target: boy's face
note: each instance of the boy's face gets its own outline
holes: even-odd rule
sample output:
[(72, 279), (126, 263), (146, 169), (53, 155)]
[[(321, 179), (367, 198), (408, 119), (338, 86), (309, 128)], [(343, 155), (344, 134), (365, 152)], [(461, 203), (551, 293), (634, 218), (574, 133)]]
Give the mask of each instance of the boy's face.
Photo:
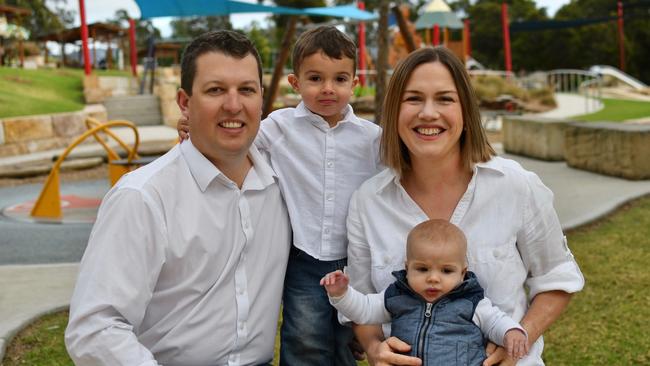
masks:
[(406, 260), (407, 279), (408, 283), (411, 288), (428, 302), (435, 302), (452, 290), (462, 282), (467, 269), (465, 258), (465, 254), (461, 246), (454, 243), (432, 243), (424, 241), (420, 241), (412, 244), (410, 251), (410, 255)]
[(342, 111), (348, 103), (358, 81), (354, 76), (355, 65), (352, 59), (345, 57), (341, 59), (330, 58), (322, 52), (318, 52), (303, 59), (299, 67), (298, 75), (290, 74), (288, 79), (293, 88), (301, 95), (303, 101), (308, 109), (324, 118), (332, 128), (342, 119)]
[(196, 58), (196, 71), (192, 86), (192, 93), (190, 97), (183, 89), (179, 90), (177, 100), (182, 111), (189, 119), (190, 131), (192, 142), (200, 152), (213, 162), (246, 155), (259, 129), (262, 107), (262, 90), (259, 80), (256, 58), (250, 54), (241, 59), (234, 58), (219, 52), (207, 52)]

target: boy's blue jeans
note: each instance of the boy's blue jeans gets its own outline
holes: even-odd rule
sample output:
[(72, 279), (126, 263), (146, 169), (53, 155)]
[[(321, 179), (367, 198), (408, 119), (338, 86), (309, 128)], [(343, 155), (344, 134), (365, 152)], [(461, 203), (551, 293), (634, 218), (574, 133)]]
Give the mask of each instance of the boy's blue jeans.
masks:
[(321, 261), (292, 246), (285, 278), (283, 297), (283, 317), (281, 333), (280, 366), (295, 366), (299, 365), (316, 366), (351, 366), (357, 364), (348, 346), (353, 335), (350, 328), (340, 325), (337, 319), (337, 312), (330, 304), (325, 290), (319, 283), (321, 278), (327, 273), (343, 268), (346, 264), (346, 259), (331, 261)]

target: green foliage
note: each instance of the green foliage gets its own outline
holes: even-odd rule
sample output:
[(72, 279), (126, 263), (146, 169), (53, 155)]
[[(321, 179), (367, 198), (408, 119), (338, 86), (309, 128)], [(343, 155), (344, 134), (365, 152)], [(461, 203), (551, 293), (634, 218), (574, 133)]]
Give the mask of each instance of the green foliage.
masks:
[(603, 98), (604, 108), (600, 111), (591, 114), (574, 117), (571, 119), (586, 121), (608, 121), (617, 122), (631, 119), (646, 118), (650, 118), (650, 102)]
[[(147, 41), (150, 36), (152, 36), (156, 39), (160, 39), (161, 35), (160, 30), (154, 26), (150, 20), (135, 19), (135, 29), (136, 45), (138, 49), (145, 49), (147, 46)], [(112, 19), (111, 19), (106, 22), (117, 25), (125, 29), (129, 29), (129, 19), (131, 18), (125, 9), (117, 9)], [(130, 50), (127, 48), (125, 57), (130, 58), (129, 54)]]
[(51, 70), (28, 70), (0, 67), (0, 118), (13, 116), (30, 115), (81, 110), (84, 106), (82, 79), (83, 72), (79, 70), (74, 71), (65, 69)]
[(354, 89), (353, 93), (355, 97), (357, 97), (374, 96), (375, 94), (375, 87), (373, 86), (365, 86), (357, 85)]
[(183, 38), (192, 39), (208, 31), (223, 29), (233, 29), (228, 16), (198, 16), (200, 17), (177, 18), (171, 21), (170, 25), (172, 29), (172, 38)]
[(479, 99), (489, 101), (493, 100), (499, 96), (505, 94), (510, 95), (524, 101), (529, 99), (528, 92), (524, 89), (523, 89), (503, 78), (498, 76), (480, 76), (472, 79), (472, 84)]
[(262, 60), (263, 68), (271, 68), (273, 67), (271, 58), (272, 52), (271, 44), (266, 32), (259, 28), (259, 24), (257, 22), (253, 22), (249, 29), (246, 30), (246, 35), (252, 40), (256, 47), (259, 53)]

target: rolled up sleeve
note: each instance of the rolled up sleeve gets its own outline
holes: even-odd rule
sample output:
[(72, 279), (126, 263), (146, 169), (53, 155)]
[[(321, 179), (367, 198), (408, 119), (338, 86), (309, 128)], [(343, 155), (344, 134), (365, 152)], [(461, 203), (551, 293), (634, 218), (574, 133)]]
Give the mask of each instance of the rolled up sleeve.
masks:
[(529, 172), (527, 176), (528, 190), (528, 196), (524, 203), (524, 224), (517, 237), (517, 246), (530, 275), (525, 283), (529, 290), (530, 298), (547, 291), (559, 290), (571, 293), (579, 291), (584, 287), (584, 278), (567, 244), (566, 238), (563, 234), (557, 214), (553, 206), (553, 194), (541, 181), (537, 175)]

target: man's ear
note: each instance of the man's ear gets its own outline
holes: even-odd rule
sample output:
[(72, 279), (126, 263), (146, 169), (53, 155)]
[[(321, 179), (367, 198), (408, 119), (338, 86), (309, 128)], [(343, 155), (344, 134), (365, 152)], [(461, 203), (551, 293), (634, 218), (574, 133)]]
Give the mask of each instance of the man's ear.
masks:
[(176, 101), (180, 109), (182, 114), (187, 118), (189, 115), (189, 106), (190, 96), (186, 93), (184, 89), (180, 88), (179, 88), (177, 92), (177, 96)]
[(287, 76), (288, 81), (294, 90), (295, 91), (299, 93), (299, 89), (298, 77), (294, 74), (292, 73)]

